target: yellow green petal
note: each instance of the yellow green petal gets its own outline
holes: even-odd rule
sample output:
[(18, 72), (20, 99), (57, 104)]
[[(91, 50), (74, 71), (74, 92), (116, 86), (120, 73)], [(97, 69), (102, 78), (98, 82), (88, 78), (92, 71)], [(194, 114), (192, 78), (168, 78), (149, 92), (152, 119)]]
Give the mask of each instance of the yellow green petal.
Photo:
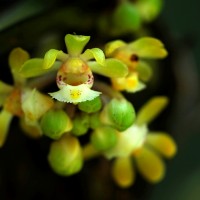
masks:
[(126, 45), (126, 43), (124, 41), (120, 40), (114, 40), (116, 41), (112, 41), (106, 44), (105, 49), (105, 55), (109, 57), (112, 56), (113, 52), (117, 49), (121, 47)]
[(123, 77), (127, 75), (128, 73), (128, 69), (126, 65), (122, 62), (118, 60), (113, 58), (110, 58), (105, 60), (105, 64), (104, 65), (100, 65), (99, 63), (92, 61), (88, 62), (88, 66), (90, 67), (93, 72), (104, 76), (114, 78), (119, 77)]
[(84, 160), (87, 160), (92, 158), (100, 154), (100, 152), (95, 149), (93, 145), (89, 143), (90, 144), (86, 144), (82, 149), (82, 152)]
[(133, 51), (137, 52), (137, 53), (140, 57), (149, 58), (162, 58), (166, 57), (168, 53), (167, 52), (163, 44), (160, 40), (150, 37), (144, 37), (132, 42), (128, 45)]
[(153, 72), (151, 67), (148, 63), (144, 61), (140, 61), (139, 63), (138, 61), (137, 69), (136, 69), (138, 73), (139, 79), (145, 82), (149, 81), (152, 76)]
[(112, 169), (112, 174), (113, 178), (118, 185), (123, 188), (125, 188), (129, 187), (134, 183), (135, 179), (135, 172), (133, 167), (132, 162), (130, 157), (126, 157), (122, 158), (118, 158), (113, 161), (113, 165), (111, 171)]
[(80, 55), (83, 50), (85, 46), (88, 42), (90, 40), (90, 36), (77, 35), (67, 34), (65, 37), (65, 41), (68, 53), (72, 56), (76, 56)]
[(153, 148), (164, 156), (168, 158), (169, 158), (173, 157), (176, 153), (177, 152), (177, 148), (176, 144), (174, 140), (169, 134), (162, 132), (150, 132), (147, 136), (147, 144), (153, 147)]
[(9, 127), (10, 124), (13, 116), (10, 112), (7, 112), (4, 108), (0, 113), (0, 146), (1, 148), (4, 144), (8, 133)]
[(136, 156), (135, 155), (136, 164), (140, 173), (141, 173), (146, 180), (152, 183), (156, 183), (162, 180), (165, 174), (165, 165), (161, 158), (156, 153), (149, 149), (145, 147), (141, 149), (140, 153)]
[(42, 136), (42, 132), (39, 124), (38, 121), (36, 121), (30, 125), (26, 123), (25, 119), (24, 118), (20, 118), (20, 125), (22, 129), (24, 132), (24, 134), (31, 138), (36, 139), (40, 138)]
[(54, 64), (57, 58), (61, 57), (63, 59), (59, 59), (62, 61), (67, 59), (68, 57), (69, 56), (61, 51), (54, 49), (49, 49), (51, 50), (47, 51), (44, 57), (44, 60), (42, 68), (44, 69), (48, 69), (52, 67)]
[(158, 97), (154, 97), (147, 102), (139, 111), (137, 114), (136, 123), (139, 125), (149, 123), (156, 117), (157, 117), (158, 114), (167, 106), (168, 102), (169, 101), (167, 97), (163, 96), (156, 96)]
[(9, 55), (9, 64), (11, 68), (12, 73), (14, 73), (19, 72), (19, 71), (21, 67), (24, 63), (26, 61), (30, 58), (30, 57), (27, 51), (26, 51), (21, 48), (14, 48)]
[(105, 56), (102, 50), (98, 48), (94, 48), (90, 49), (87, 49), (84, 53), (79, 56), (86, 61), (91, 59), (95, 59), (97, 63), (101, 65), (105, 65)]
[(54, 62), (53, 67), (51, 68), (45, 69), (43, 68), (44, 64), (44, 59), (36, 58), (32, 58), (34, 59), (31, 59), (25, 62), (21, 67), (20, 71), (20, 75), (21, 75), (26, 78), (29, 78), (39, 76), (49, 72), (57, 69), (61, 66), (61, 62), (58, 61)]
[(2, 81), (0, 81), (0, 106), (2, 106), (4, 101), (5, 101), (6, 97), (12, 92), (13, 88), (13, 86), (7, 84)]

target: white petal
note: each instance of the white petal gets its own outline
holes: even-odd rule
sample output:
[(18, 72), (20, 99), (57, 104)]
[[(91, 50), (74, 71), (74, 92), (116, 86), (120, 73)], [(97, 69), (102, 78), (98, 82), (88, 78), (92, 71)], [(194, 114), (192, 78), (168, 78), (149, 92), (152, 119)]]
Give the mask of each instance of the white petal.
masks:
[(117, 145), (113, 148), (106, 151), (105, 156), (110, 159), (114, 157), (126, 157), (130, 155), (133, 151), (138, 149), (142, 147), (146, 138), (146, 135), (148, 131), (146, 125), (140, 126), (133, 125), (124, 131), (119, 133), (118, 141)]
[(79, 103), (84, 101), (91, 100), (95, 98), (101, 94), (101, 92), (96, 91), (92, 90), (85, 85), (86, 84), (80, 84), (82, 85), (75, 86), (67, 85), (62, 88), (58, 91), (53, 93), (49, 93), (51, 96), (59, 101), (63, 102), (74, 103)]

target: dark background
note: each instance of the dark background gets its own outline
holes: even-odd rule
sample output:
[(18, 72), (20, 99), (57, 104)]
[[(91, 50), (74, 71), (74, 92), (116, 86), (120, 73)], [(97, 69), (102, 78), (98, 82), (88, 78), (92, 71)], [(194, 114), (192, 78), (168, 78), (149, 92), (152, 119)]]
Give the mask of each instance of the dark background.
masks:
[[(167, 171), (166, 178), (160, 183), (154, 186), (148, 185), (141, 181), (132, 189), (123, 191), (114, 186), (110, 186), (113, 182), (99, 182), (99, 184), (110, 184), (105, 191), (105, 187), (98, 189), (91, 193), (90, 186), (94, 185), (98, 188), (98, 184), (99, 178), (106, 176), (100, 169), (109, 167), (104, 162), (97, 160), (88, 164), (84, 169), (81, 175), (76, 175), (67, 179), (59, 177), (50, 170), (46, 161), (46, 157), (49, 141), (44, 139), (40, 142), (32, 141), (19, 133), (15, 127), (11, 129), (6, 146), (0, 150), (0, 200), (8, 199), (10, 200), (15, 199), (19, 200), (28, 199), (78, 199), (80, 195), (84, 199), (108, 199), (108, 196), (101, 193), (113, 193), (112, 199), (124, 199), (177, 200), (200, 200), (200, 160), (199, 156), (200, 148), (200, 121), (199, 87), (200, 65), (200, 28), (199, 21), (200, 17), (199, 12), (200, 3), (196, 0), (166, 0), (164, 8), (161, 15), (156, 23), (162, 28), (162, 38), (166, 45), (169, 51), (169, 57), (165, 60), (173, 76), (168, 76), (164, 78), (165, 86), (169, 85), (169, 90), (173, 90), (173, 96), (169, 114), (165, 124), (166, 128), (173, 136), (178, 144), (178, 153), (175, 158), (167, 162)], [(11, 49), (16, 43), (20, 43), (28, 48), (32, 49), (39, 39), (35, 37), (38, 33), (35, 26), (31, 26), (26, 29), (22, 22), (35, 16), (42, 16), (46, 11), (49, 15), (49, 10), (53, 11), (65, 1), (22, 1), (0, 0), (0, 53), (2, 62), (1, 65), (6, 65), (7, 61), (6, 57)], [(115, 1), (101, 1), (101, 5), (95, 9), (102, 9), (107, 6), (111, 8)], [(19, 34), (19, 26), (21, 41), (9, 40), (4, 39), (15, 33)], [(66, 19), (62, 23), (70, 24), (71, 23), (76, 23), (76, 20)], [(80, 6), (86, 3), (76, 0), (72, 2)], [(63, 31), (62, 26), (58, 25), (61, 27), (59, 31), (55, 25), (55, 34)], [(10, 78), (4, 77), (5, 71), (1, 71), (1, 76), (4, 80)], [(96, 1), (89, 0), (89, 6), (94, 5)], [(21, 2), (23, 5), (22, 10), (16, 9)], [(88, 12), (93, 8), (88, 6), (83, 12)], [(18, 19), (11, 16), (17, 13)], [(40, 35), (45, 35), (42, 29)], [(8, 16), (7, 11), (13, 14)], [(43, 25), (38, 22), (37, 26)], [(167, 94), (172, 91), (166, 91)], [(26, 36), (30, 35), (31, 39)], [(14, 125), (18, 122), (14, 121)]]

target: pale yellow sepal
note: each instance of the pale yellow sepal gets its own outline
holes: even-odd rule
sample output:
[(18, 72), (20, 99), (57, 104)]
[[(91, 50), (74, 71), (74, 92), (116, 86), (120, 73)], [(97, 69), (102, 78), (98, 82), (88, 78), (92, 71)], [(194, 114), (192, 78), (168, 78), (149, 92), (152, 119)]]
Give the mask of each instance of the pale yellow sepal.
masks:
[(117, 49), (123, 46), (127, 45), (128, 44), (121, 40), (114, 40), (116, 41), (112, 41), (106, 44), (105, 49), (105, 55), (109, 57), (112, 56), (113, 52)]
[(168, 158), (170, 158), (174, 156), (176, 154), (177, 150), (177, 146), (174, 140), (169, 134), (162, 132), (149, 132), (147, 136), (147, 141), (146, 141), (148, 145), (150, 145), (157, 151), (164, 156)]
[(63, 86), (63, 88), (56, 92), (50, 93), (48, 94), (59, 101), (64, 102), (73, 103), (77, 103), (85, 101), (94, 99), (95, 98), (101, 94), (101, 92), (95, 91), (90, 89), (87, 85), (83, 84), (76, 86), (67, 85)]
[(0, 146), (1, 148), (4, 144), (8, 133), (9, 126), (11, 122), (13, 115), (9, 112), (7, 112), (4, 108), (0, 113)]
[(112, 168), (112, 174), (113, 178), (118, 185), (123, 188), (125, 188), (129, 187), (134, 183), (135, 179), (135, 172), (133, 167), (132, 162), (130, 157), (126, 157), (122, 158), (118, 158), (114, 160)]
[(22, 97), (22, 109), (24, 113), (26, 122), (30, 125), (40, 118), (40, 117), (52, 107), (54, 103), (52, 99), (48, 96), (41, 93), (35, 89), (31, 90), (30, 89), (27, 89), (23, 92)]
[(138, 125), (147, 124), (149, 123), (156, 118), (159, 113), (167, 106), (168, 102), (169, 101), (167, 97), (163, 96), (157, 96), (159, 97), (154, 97), (151, 99), (141, 108), (137, 114), (137, 117), (136, 122)]
[(167, 51), (164, 46), (164, 45), (160, 40), (150, 37), (143, 37), (133, 42), (129, 43), (129, 47), (134, 51), (138, 53), (136, 54), (141, 57), (148, 58), (163, 58), (167, 56)]
[(146, 180), (152, 183), (156, 183), (162, 180), (165, 174), (165, 166), (163, 161), (155, 152), (150, 149), (146, 148), (148, 147), (143, 147), (140, 152), (136, 157), (135, 155), (136, 164), (139, 171), (143, 176)]
[(20, 118), (20, 125), (22, 129), (24, 132), (24, 134), (33, 139), (37, 139), (41, 137), (42, 135), (42, 131), (38, 122), (39, 121), (32, 122), (32, 124), (31, 125), (27, 124), (24, 118)]
[(26, 51), (21, 48), (14, 48), (9, 55), (9, 63), (12, 73), (18, 73), (22, 65), (23, 63), (24, 65), (24, 62), (28, 60), (30, 57), (27, 51)]
[(0, 106), (2, 106), (7, 96), (12, 92), (13, 88), (13, 86), (7, 84), (2, 81), (0, 81)]

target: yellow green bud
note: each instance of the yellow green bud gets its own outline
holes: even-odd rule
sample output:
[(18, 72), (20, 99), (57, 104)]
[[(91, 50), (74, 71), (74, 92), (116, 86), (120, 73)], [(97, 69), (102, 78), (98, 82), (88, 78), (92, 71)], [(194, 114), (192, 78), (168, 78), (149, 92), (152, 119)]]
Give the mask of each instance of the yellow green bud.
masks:
[(141, 18), (139, 13), (136, 7), (131, 3), (127, 1), (124, 1), (118, 5), (115, 10), (112, 16), (112, 21), (114, 25), (114, 26), (119, 33), (124, 33), (131, 32), (136, 30), (140, 27), (141, 23)]
[(101, 151), (106, 150), (107, 150), (112, 147), (117, 143), (117, 130), (109, 126), (105, 126), (95, 129), (94, 131), (91, 135), (90, 139), (92, 144), (95, 148), (96, 149)]
[(100, 126), (101, 126), (100, 115), (99, 113), (94, 113), (90, 115), (90, 128), (95, 129)]
[(76, 173), (80, 171), (83, 165), (83, 160), (81, 147), (77, 138), (74, 137), (69, 135), (65, 135), (67, 136), (63, 137), (59, 140), (52, 142), (51, 146), (50, 147), (50, 151), (48, 155), (48, 160), (51, 167), (57, 174), (64, 176), (68, 176)]
[(102, 103), (100, 98), (99, 96), (93, 99), (94, 100), (81, 102), (78, 104), (78, 108), (82, 111), (86, 112), (87, 113), (92, 113), (96, 112), (100, 110), (102, 106)]
[(41, 123), (40, 123), (43, 134), (53, 139), (58, 139), (66, 132), (70, 131), (72, 128), (71, 120), (70, 119), (66, 113), (62, 110), (50, 110), (44, 114), (41, 120)]
[(101, 114), (101, 121), (104, 123), (111, 125), (117, 129), (117, 130), (122, 131), (126, 130), (129, 127), (134, 123), (136, 116), (134, 108), (132, 104), (126, 100), (124, 99), (120, 100), (116, 99), (112, 99), (107, 105)]
[(73, 135), (80, 136), (86, 134), (89, 128), (89, 115), (85, 113), (82, 113), (78, 115), (74, 118), (73, 123), (73, 127), (72, 131), (71, 131)]

